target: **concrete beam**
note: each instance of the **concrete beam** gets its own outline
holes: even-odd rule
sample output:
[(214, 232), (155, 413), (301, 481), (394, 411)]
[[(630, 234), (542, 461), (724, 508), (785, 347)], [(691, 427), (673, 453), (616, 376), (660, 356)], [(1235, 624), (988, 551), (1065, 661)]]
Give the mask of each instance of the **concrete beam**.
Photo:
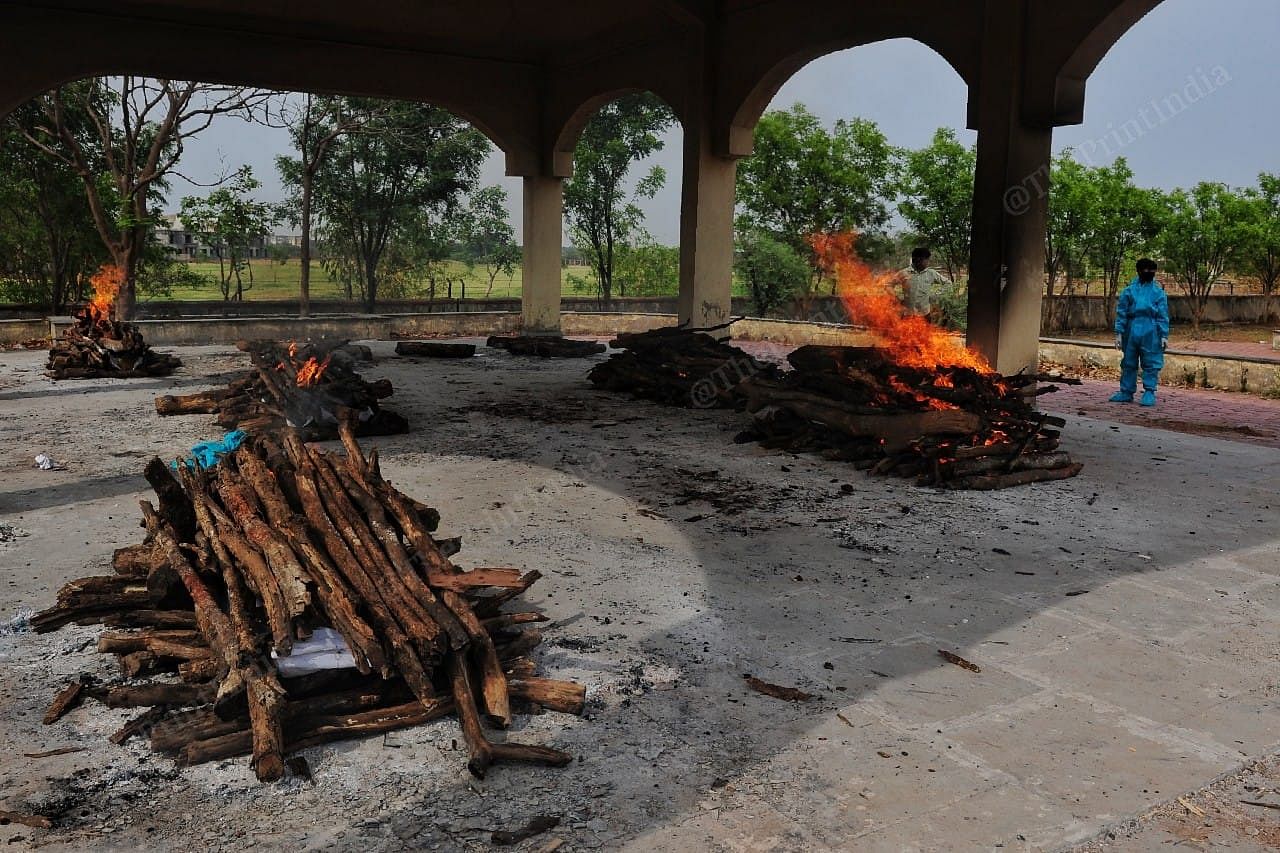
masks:
[(706, 328), (723, 324), (730, 318), (733, 263), (736, 159), (721, 157), (714, 150), (711, 130), (706, 120), (687, 125), (685, 130), (680, 232), (680, 278), (678, 304), (679, 322), (695, 328)]

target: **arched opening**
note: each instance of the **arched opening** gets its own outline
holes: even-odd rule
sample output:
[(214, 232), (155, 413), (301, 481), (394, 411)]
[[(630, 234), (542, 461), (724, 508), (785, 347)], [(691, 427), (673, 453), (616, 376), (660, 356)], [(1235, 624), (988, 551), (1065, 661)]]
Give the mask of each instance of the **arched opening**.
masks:
[[(1206, 17), (1203, 5), (1185, 0), (1126, 4), (1100, 32), (1116, 39), (1105, 55), (1088, 41), (1075, 61), (1090, 75), (1082, 124), (1058, 129), (1049, 227), (1050, 283), (1062, 295), (1045, 315), (1050, 328), (1110, 341), (1117, 295), (1134, 275), (1134, 261), (1145, 254), (1159, 260), (1174, 322), (1172, 342), (1203, 350), (1215, 342), (1190, 340), (1202, 334), (1236, 346), (1252, 341), (1260, 356), (1269, 354), (1257, 343), (1269, 331), (1275, 307), (1266, 296), (1277, 289), (1276, 240), (1280, 195), (1272, 181), (1259, 175), (1280, 173), (1268, 126), (1280, 103), (1269, 83), (1273, 70), (1272, 44), (1280, 31), (1273, 2), (1232, 2)], [(1220, 229), (1210, 224), (1219, 217), (1226, 225)]]
[[(960, 328), (964, 321), (963, 281), (967, 273), (973, 186), (973, 133), (966, 128), (968, 86), (952, 63), (922, 41), (902, 38), (875, 42), (813, 58), (807, 55), (788, 60), (778, 70), (795, 72), (785, 81), (766, 78), (757, 91), (774, 93), (767, 104), (749, 98), (739, 111), (739, 121), (756, 112), (754, 154), (739, 161), (737, 210), (740, 289), (756, 313), (847, 322), (847, 312), (818, 274), (806, 239), (813, 233), (855, 229), (863, 235), (860, 247), (864, 259), (884, 272), (908, 268), (913, 247), (929, 246), (933, 253), (930, 265), (949, 283), (933, 307), (936, 319)], [(785, 248), (792, 270), (802, 260), (811, 272), (806, 278), (792, 273), (783, 288), (776, 287), (778, 272), (786, 267), (771, 263), (754, 273), (750, 254), (775, 259)]]
[(679, 220), (672, 212), (679, 209), (683, 168), (681, 123), (673, 106), (659, 95), (638, 89), (603, 93), (581, 104), (561, 130), (553, 150), (558, 175), (564, 173), (565, 250), (564, 296), (597, 300), (607, 308), (618, 299), (674, 300), (679, 288)]
[[(520, 254), (509, 212), (511, 199), (484, 179), (501, 171), (504, 154), (483, 131), (450, 110), (416, 101), (299, 93), (141, 77), (91, 77), (61, 86), (17, 108), (5, 122), (5, 167), (37, 169), (43, 180), (25, 206), (10, 189), (6, 215), (21, 227), (4, 228), (7, 240), (44, 235), (51, 261), (16, 270), (12, 259), (30, 256), (30, 246), (7, 246), (6, 288), (58, 310), (84, 297), (84, 273), (104, 262), (124, 270), (120, 313), (130, 315), (139, 296), (154, 303), (223, 302), (223, 310), (249, 299), (275, 311), (308, 313), (311, 296), (371, 310), (391, 299), (454, 299), (491, 292), (499, 274), (516, 279)], [(65, 275), (31, 272), (51, 267), (68, 245), (90, 249), (70, 289)], [(105, 181), (81, 180), (81, 173), (104, 176)]]

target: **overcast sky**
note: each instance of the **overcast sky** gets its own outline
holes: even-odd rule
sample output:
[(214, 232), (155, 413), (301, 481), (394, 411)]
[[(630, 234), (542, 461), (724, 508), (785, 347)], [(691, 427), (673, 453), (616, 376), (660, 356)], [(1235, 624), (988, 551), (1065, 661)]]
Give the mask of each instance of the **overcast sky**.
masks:
[[(1169, 188), (1211, 179), (1238, 186), (1252, 184), (1260, 171), (1280, 172), (1280, 87), (1276, 51), (1280, 41), (1280, 0), (1167, 0), (1116, 44), (1089, 82), (1085, 125), (1057, 130), (1055, 148), (1071, 147), (1098, 166), (1120, 154), (1127, 157), (1141, 184)], [(771, 107), (784, 108), (800, 101), (829, 123), (843, 117), (861, 116), (877, 121), (895, 146), (924, 147), (938, 126), (956, 127), (967, 142), (975, 137), (965, 129), (967, 88), (946, 62), (918, 42), (897, 40), (841, 52), (818, 59), (796, 74), (779, 92)], [(197, 180), (207, 180), (247, 162), (264, 185), (263, 198), (275, 200), (283, 196), (272, 158), (290, 147), (284, 132), (225, 120), (190, 144), (181, 168)], [(652, 159), (667, 168), (667, 187), (645, 206), (649, 229), (660, 242), (676, 243), (681, 166), (678, 129), (670, 134), (664, 151)], [(519, 211), (520, 180), (504, 177), (502, 157), (496, 152), (485, 165), (483, 182), (505, 187), (512, 211)], [(1152, 105), (1186, 89), (1192, 81), (1199, 81), (1200, 98), (1184, 111), (1155, 110)], [(1119, 149), (1111, 132), (1137, 118), (1144, 132)], [(181, 195), (204, 192), (175, 181), (171, 208)]]

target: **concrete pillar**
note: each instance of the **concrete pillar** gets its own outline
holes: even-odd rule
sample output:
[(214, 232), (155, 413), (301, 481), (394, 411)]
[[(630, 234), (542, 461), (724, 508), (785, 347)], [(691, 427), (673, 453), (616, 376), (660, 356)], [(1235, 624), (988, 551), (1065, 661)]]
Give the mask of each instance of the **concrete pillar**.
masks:
[(533, 335), (559, 335), (562, 272), (563, 206), (563, 178), (527, 175), (523, 180), (523, 218), (524, 244), (522, 268), (522, 309), (523, 333)]
[(680, 235), (680, 275), (678, 305), (679, 322), (695, 328), (706, 328), (726, 323), (730, 317), (734, 237), (733, 221), (735, 198), (736, 160), (717, 156), (712, 148), (712, 136), (703, 122), (691, 122), (685, 125)]
[(981, 74), (971, 97), (971, 123), (978, 133), (968, 314), (968, 341), (1003, 374), (1037, 365), (1043, 291), (1052, 129), (1027, 126), (1022, 117), (1025, 45), (1025, 0), (988, 0), (986, 5)]

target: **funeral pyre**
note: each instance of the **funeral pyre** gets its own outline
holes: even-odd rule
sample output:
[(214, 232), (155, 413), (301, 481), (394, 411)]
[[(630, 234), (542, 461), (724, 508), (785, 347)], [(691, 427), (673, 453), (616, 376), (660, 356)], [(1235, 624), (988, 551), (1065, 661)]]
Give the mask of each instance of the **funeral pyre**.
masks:
[(127, 378), (166, 376), (182, 365), (176, 356), (154, 351), (146, 344), (139, 328), (116, 317), (115, 301), (123, 280), (120, 270), (112, 266), (105, 266), (92, 278), (93, 298), (75, 314), (74, 321), (51, 345), (47, 364), (48, 376), (56, 379)]
[(216, 414), (218, 426), (253, 433), (270, 433), (290, 426), (301, 430), (308, 441), (337, 437), (339, 422), (348, 411), (355, 414), (357, 436), (393, 435), (408, 431), (408, 422), (397, 413), (381, 407), (380, 401), (392, 395), (394, 388), (388, 379), (365, 381), (356, 370), (356, 349), (342, 342), (322, 344), (251, 341), (238, 344), (250, 357), (254, 370), (229, 382), (228, 387), (181, 396), (158, 396), (154, 402), (159, 415)]
[(913, 477), (919, 484), (961, 489), (993, 489), (1074, 477), (1083, 468), (1059, 447), (1064, 419), (1037, 411), (1034, 399), (1058, 389), (1048, 382), (1079, 385), (1079, 380), (1025, 373), (1001, 377), (983, 359), (923, 317), (906, 315), (888, 277), (875, 275), (855, 256), (852, 236), (838, 235), (814, 240), (820, 257), (825, 261), (852, 316), (878, 340), (878, 347), (805, 346), (787, 355), (790, 371), (757, 359), (742, 350), (714, 339), (708, 330), (665, 329), (617, 337), (612, 346), (627, 348), (588, 373), (593, 384), (674, 405), (746, 409), (754, 419), (737, 441), (758, 441), (769, 448), (818, 453), (882, 475)]
[[(59, 693), (44, 722), (51, 723), (87, 696), (113, 707), (146, 708), (111, 739), (118, 743), (148, 735), (152, 748), (189, 765), (246, 754), (261, 781), (279, 780), (288, 768), (305, 771), (290, 754), (319, 743), (391, 731), (456, 714), (469, 751), (469, 771), (481, 778), (495, 762), (526, 762), (562, 767), (572, 759), (567, 752), (493, 737), (492, 731), (508, 728), (516, 712), (541, 708), (580, 714), (585, 698), (581, 685), (536, 677), (530, 653), (541, 641), (540, 631), (527, 627), (546, 618), (528, 608), (508, 607), (541, 575), (502, 568), (461, 569), (448, 558), (457, 547), (433, 537), (439, 514), (396, 489), (380, 473), (376, 452), (365, 458), (349, 426), (343, 425), (344, 456), (305, 444), (294, 430), (254, 439), (210, 470), (179, 468), (176, 476), (157, 458), (145, 469), (159, 503), (141, 502), (146, 539), (114, 553), (114, 574), (71, 581), (58, 594), (58, 604), (33, 618), (36, 631), (49, 631), (70, 623), (104, 623), (97, 649), (118, 656), (124, 676), (149, 680), (102, 684), (85, 677)], [(336, 658), (339, 666), (303, 674), (311, 661)]]

